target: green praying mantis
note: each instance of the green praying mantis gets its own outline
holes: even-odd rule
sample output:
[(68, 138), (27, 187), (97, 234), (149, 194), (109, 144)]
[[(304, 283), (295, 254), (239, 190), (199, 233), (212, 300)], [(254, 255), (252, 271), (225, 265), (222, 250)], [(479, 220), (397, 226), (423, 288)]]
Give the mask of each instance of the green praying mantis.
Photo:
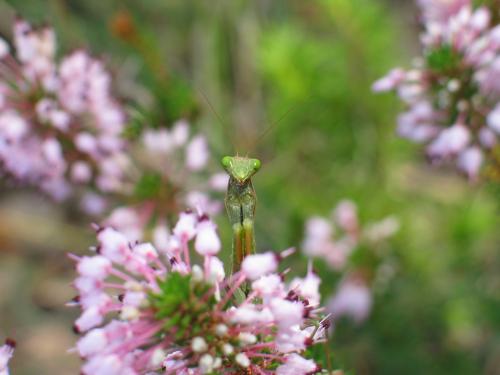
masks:
[(236, 156), (224, 156), (221, 162), (223, 167), (230, 177), (227, 191), (225, 199), (225, 205), (229, 220), (232, 226), (233, 236), (232, 254), (233, 262), (232, 273), (234, 274), (240, 270), (243, 259), (249, 255), (255, 253), (254, 220), (257, 199), (251, 178), (260, 169), (261, 165), (260, 160), (252, 158)]
[[(255, 253), (254, 219), (257, 199), (251, 178), (261, 168), (261, 163), (260, 159), (238, 156), (224, 156), (221, 161), (223, 167), (230, 177), (225, 199), (225, 206), (230, 223), (232, 227), (233, 234), (232, 257), (233, 261), (232, 270), (233, 274), (239, 271), (244, 258), (249, 255)], [(258, 139), (262, 139), (268, 132), (293, 110), (293, 106), (283, 114), (277, 121), (273, 123), (260, 135)], [(213, 107), (205, 94), (200, 92), (210, 108), (222, 124), (224, 123)]]

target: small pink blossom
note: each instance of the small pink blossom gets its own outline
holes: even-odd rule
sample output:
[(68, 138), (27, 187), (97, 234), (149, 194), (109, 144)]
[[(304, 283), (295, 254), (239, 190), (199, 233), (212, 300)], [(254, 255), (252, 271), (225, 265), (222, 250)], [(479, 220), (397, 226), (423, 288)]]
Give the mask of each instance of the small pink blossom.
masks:
[(306, 375), (315, 372), (319, 370), (318, 366), (312, 360), (308, 360), (295, 353), (286, 356), (285, 363), (277, 368), (276, 375)]
[(372, 293), (364, 283), (363, 281), (357, 278), (348, 278), (340, 284), (335, 295), (333, 296), (328, 304), (328, 311), (331, 312), (334, 318), (338, 318), (342, 316), (347, 316), (352, 318), (358, 324), (367, 319), (372, 307)]
[(0, 347), (0, 375), (9, 375), (9, 372), (8, 363), (13, 356), (14, 350), (16, 345), (15, 341), (11, 339), (7, 339), (4, 345)]
[(278, 258), (276, 254), (271, 252), (260, 254), (256, 254), (245, 258), (242, 263), (242, 271), (249, 279), (254, 280), (271, 273), (275, 272), (277, 268), (278, 264)]
[(206, 141), (203, 136), (198, 135), (191, 140), (186, 149), (186, 167), (192, 171), (198, 171), (205, 167), (209, 157), (208, 146)]
[(197, 230), (197, 234), (195, 242), (195, 250), (201, 255), (207, 256), (211, 256), (215, 255), (220, 251), (221, 247), (221, 243), (215, 229), (215, 224), (208, 220), (204, 220), (198, 224)]

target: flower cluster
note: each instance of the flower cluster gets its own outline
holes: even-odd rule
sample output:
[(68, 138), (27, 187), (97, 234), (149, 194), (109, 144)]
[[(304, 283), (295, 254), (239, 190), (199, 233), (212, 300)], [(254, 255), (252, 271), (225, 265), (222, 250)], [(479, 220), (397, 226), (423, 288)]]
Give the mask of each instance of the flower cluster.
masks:
[(398, 117), (398, 135), (416, 142), (427, 143), (427, 155), (432, 163), (453, 163), (472, 180), (477, 180), (486, 154), (497, 144), (500, 133), (500, 26), (492, 23), (492, 14), (499, 9), (484, 7), (473, 9), (471, 0), (453, 0), (449, 1), (429, 0), (420, 0), (423, 16), (424, 30), (421, 36), (424, 57), (416, 59), (411, 70), (394, 69), (385, 77), (374, 83), (373, 90), (377, 92), (395, 90), (408, 109)]
[[(277, 273), (280, 260), (291, 251), (286, 251), (280, 254), (270, 252), (249, 256), (243, 261), (241, 270), (230, 277), (226, 277), (223, 264), (216, 256), (222, 247), (215, 225), (207, 216), (191, 212), (183, 212), (169, 237), (167, 249), (158, 252), (151, 243), (132, 243), (122, 234), (109, 227), (97, 228), (98, 245), (96, 255), (79, 257), (73, 255), (79, 276), (73, 283), (79, 294), (72, 303), (81, 307), (82, 313), (75, 323), (75, 331), (85, 334), (79, 340), (75, 349), (85, 361), (81, 371), (86, 375), (161, 374), (223, 374), (238, 373), (295, 375), (316, 373), (320, 370), (317, 364), (301, 356), (307, 347), (324, 339), (329, 323), (327, 318), (322, 319), (319, 304), (319, 278), (310, 271), (304, 279), (295, 279), (288, 285), (283, 282), (283, 274)], [(203, 267), (190, 261), (196, 257), (201, 258)]]
[(355, 323), (359, 324), (367, 319), (371, 311), (373, 300), (372, 291), (362, 276), (353, 273), (346, 276), (341, 282), (337, 289), (336, 293), (329, 299), (327, 306), (327, 310), (334, 316), (336, 320), (343, 316), (351, 317)]
[(363, 243), (375, 244), (391, 236), (398, 230), (399, 226), (398, 221), (393, 217), (388, 217), (380, 221), (361, 228), (358, 217), (356, 205), (352, 201), (344, 200), (337, 205), (333, 211), (330, 219), (322, 217), (311, 217), (306, 223), (305, 238), (302, 245), (303, 251), (307, 256), (323, 258), (332, 269), (339, 270), (343, 269), (352, 252)]
[(12, 357), (16, 345), (15, 341), (11, 339), (7, 339), (4, 345), (0, 347), (0, 375), (9, 375), (8, 363)]
[[(392, 235), (399, 229), (399, 223), (395, 218), (390, 216), (382, 220), (362, 227), (359, 220), (356, 206), (351, 200), (343, 200), (337, 204), (332, 213), (330, 219), (322, 217), (313, 217), (307, 220), (305, 238), (302, 245), (304, 254), (310, 257), (321, 257), (333, 269), (337, 271), (345, 271), (337, 290), (329, 299), (327, 306), (327, 311), (332, 314), (335, 320), (343, 316), (349, 316), (357, 323), (364, 321), (368, 316), (371, 310), (373, 298), (371, 288), (363, 272), (351, 264), (347, 267), (350, 256), (358, 249), (364, 246), (370, 249), (372, 255), (381, 255), (375, 254), (379, 244)], [(374, 284), (384, 284), (391, 275), (386, 276), (388, 265), (382, 265), (377, 268)]]
[(111, 94), (110, 77), (102, 61), (92, 58), (84, 51), (78, 50), (65, 57), (58, 63), (55, 58), (56, 44), (53, 29), (46, 27), (35, 29), (22, 19), (15, 21), (13, 33), (14, 55), (6, 41), (0, 38), (0, 171), (18, 183), (37, 187), (57, 199), (64, 199), (72, 192), (72, 188), (79, 184), (94, 185), (101, 191), (113, 191), (121, 189), (124, 170), (128, 162), (124, 149), (126, 145), (122, 136), (125, 124), (125, 116), (121, 107)]
[[(121, 206), (113, 210), (104, 221), (103, 225), (113, 227), (125, 235), (131, 241), (159, 238), (165, 238), (165, 223), (172, 219), (172, 214), (176, 214), (186, 208), (202, 211), (211, 216), (218, 214), (222, 208), (220, 201), (211, 199), (211, 195), (216, 192), (222, 192), (227, 188), (228, 176), (224, 173), (218, 173), (209, 177), (209, 189), (199, 189), (207, 177), (205, 171), (210, 156), (206, 139), (201, 134), (195, 134), (190, 138), (190, 131), (188, 122), (184, 120), (178, 120), (171, 128), (151, 129), (146, 130), (142, 136), (142, 140), (134, 151), (134, 159), (137, 171), (129, 173), (134, 179), (129, 183), (135, 186), (133, 194), (135, 199), (129, 206)], [(158, 240), (154, 244), (161, 248), (164, 241)], [(148, 235), (151, 226), (153, 235)]]

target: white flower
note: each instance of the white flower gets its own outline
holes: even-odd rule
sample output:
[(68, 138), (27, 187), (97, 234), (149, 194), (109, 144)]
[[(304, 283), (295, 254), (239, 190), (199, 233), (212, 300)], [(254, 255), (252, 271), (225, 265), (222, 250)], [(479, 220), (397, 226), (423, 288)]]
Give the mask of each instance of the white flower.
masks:
[(103, 316), (97, 307), (88, 307), (75, 322), (75, 329), (79, 332), (84, 332), (99, 325), (103, 323)]
[(260, 277), (270, 273), (275, 272), (278, 266), (278, 256), (271, 252), (267, 252), (267, 253), (251, 255), (245, 258), (242, 263), (242, 269), (245, 274), (249, 279), (254, 280), (258, 279)]
[(98, 233), (97, 237), (100, 244), (100, 253), (110, 260), (114, 262), (121, 262), (125, 259), (126, 255), (129, 251), (127, 238), (122, 234), (111, 228), (106, 228)]
[(459, 153), (461, 151), (466, 147), (470, 140), (470, 133), (467, 127), (461, 124), (456, 124), (451, 127), (443, 130), (435, 140), (429, 145), (428, 152), (431, 157), (436, 157), (440, 158)]
[(389, 72), (386, 76), (376, 81), (372, 86), (372, 90), (375, 92), (381, 92), (393, 90), (405, 77), (405, 71), (400, 68), (395, 68)]
[(352, 201), (348, 200), (342, 200), (337, 206), (334, 211), (334, 216), (335, 220), (342, 229), (348, 232), (356, 231), (358, 226), (357, 211), (356, 205)]
[(235, 357), (235, 361), (241, 366), (246, 368), (246, 367), (250, 366), (250, 361), (246, 354), (242, 353), (238, 353)]
[(348, 316), (353, 318), (355, 322), (360, 323), (367, 318), (371, 310), (372, 302), (372, 295), (369, 289), (361, 281), (348, 279), (341, 283), (334, 297), (330, 301), (328, 305), (328, 310), (337, 318), (341, 316)]
[(7, 43), (4, 39), (0, 38), (0, 59), (4, 58), (5, 56), (9, 54), (10, 49)]
[(483, 161), (483, 154), (479, 147), (470, 147), (460, 154), (458, 160), (458, 168), (465, 172), (469, 178), (469, 179), (474, 180), (477, 178), (481, 166)]
[(178, 120), (173, 126), (171, 131), (171, 135), (173, 143), (177, 146), (181, 146), (185, 144), (189, 136), (189, 125), (187, 121), (183, 120)]
[(10, 360), (12, 358), (15, 346), (15, 342), (13, 340), (7, 339), (5, 345), (1, 346), (0, 347), (0, 374), (3, 375), (9, 375), (8, 363)]
[(304, 305), (300, 302), (294, 302), (277, 298), (273, 298), (270, 303), (270, 307), (276, 323), (280, 328), (285, 328), (287, 329), (292, 326), (299, 325), (303, 322), (304, 310)]
[(81, 161), (77, 161), (72, 165), (71, 170), (71, 178), (73, 182), (84, 184), (82, 183), (86, 183), (91, 180), (92, 174), (91, 168), (88, 163)]
[(209, 154), (207, 142), (203, 136), (197, 135), (191, 140), (187, 146), (186, 151), (186, 164), (187, 168), (193, 171), (197, 171), (202, 169), (206, 164), (209, 158)]
[(215, 224), (208, 220), (204, 220), (198, 224), (197, 230), (198, 232), (196, 236), (195, 245), (195, 250), (201, 255), (207, 256), (211, 256), (215, 255), (220, 251), (221, 247), (221, 243), (219, 238), (216, 232)]
[(254, 335), (250, 333), (246, 332), (242, 332), (238, 335), (238, 339), (242, 345), (247, 345), (256, 343), (257, 339), (258, 338)]
[(305, 375), (314, 371), (318, 369), (317, 365), (311, 360), (307, 360), (299, 355), (294, 353), (287, 356), (284, 364), (278, 367), (276, 371), (276, 375)]
[(264, 297), (269, 296), (279, 296), (283, 295), (284, 291), (283, 283), (280, 277), (275, 274), (263, 276), (256, 280), (252, 284), (252, 289), (260, 295)]
[(78, 341), (77, 345), (77, 349), (81, 357), (86, 357), (97, 353), (104, 349), (108, 344), (108, 339), (107, 341), (105, 330), (101, 328), (95, 328), (89, 332)]
[(188, 241), (192, 239), (196, 234), (196, 227), (198, 219), (196, 214), (192, 212), (181, 212), (179, 218), (179, 219), (176, 225), (173, 230), (173, 233), (184, 241)]
[(201, 337), (196, 337), (192, 339), (191, 344), (191, 349), (195, 352), (197, 353), (204, 352), (208, 349), (208, 346), (205, 340)]
[(83, 257), (76, 267), (81, 276), (102, 280), (108, 276), (109, 272), (112, 268), (112, 265), (110, 260), (102, 256), (95, 256), (91, 257)]
[(487, 119), (488, 126), (492, 129), (497, 133), (500, 134), (500, 104), (495, 107), (493, 111), (492, 111), (488, 114)]
[(305, 278), (297, 278), (293, 279), (290, 285), (290, 289), (294, 290), (302, 297), (307, 299), (310, 305), (314, 306), (319, 305), (320, 299), (319, 286), (322, 280), (312, 271), (312, 267), (310, 263), (309, 267), (308, 272)]

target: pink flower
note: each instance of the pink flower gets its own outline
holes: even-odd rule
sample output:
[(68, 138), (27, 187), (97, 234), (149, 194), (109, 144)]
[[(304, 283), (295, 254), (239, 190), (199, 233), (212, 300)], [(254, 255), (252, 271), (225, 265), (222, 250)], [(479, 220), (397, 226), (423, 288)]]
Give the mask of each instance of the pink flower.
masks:
[(489, 127), (495, 131), (496, 133), (500, 134), (500, 104), (498, 104), (493, 111), (490, 112), (487, 118), (487, 122)]
[(278, 375), (305, 375), (313, 373), (319, 371), (318, 366), (312, 361), (304, 358), (297, 354), (294, 353), (287, 356), (285, 360), (285, 363), (277, 368), (276, 373)]
[(457, 14), (459, 10), (466, 6), (470, 5), (470, 0), (418, 0), (417, 3), (421, 8), (425, 18), (427, 21), (440, 22), (446, 22), (452, 15)]
[(302, 297), (308, 301), (310, 305), (317, 306), (320, 304), (320, 297), (319, 288), (321, 281), (318, 275), (315, 274), (312, 269), (312, 263), (310, 261), (307, 274), (305, 278), (294, 278), (290, 285), (293, 290)]
[(175, 235), (182, 241), (188, 241), (194, 238), (197, 232), (196, 228), (198, 219), (197, 220), (197, 216), (194, 212), (188, 211), (190, 212), (182, 212), (176, 225), (173, 230), (174, 235)]
[[(357, 249), (360, 244), (371, 246), (389, 237), (395, 233), (397, 229), (397, 222), (393, 218), (391, 222), (384, 223), (384, 221), (368, 225), (364, 228), (360, 225), (357, 212), (357, 208), (354, 202), (347, 200), (343, 200), (334, 208), (331, 220), (315, 216), (307, 220), (305, 227), (305, 236), (303, 242), (303, 251), (306, 256), (323, 258), (333, 269), (338, 270), (344, 268), (351, 254)], [(315, 289), (315, 285), (318, 281), (312, 273), (308, 271), (308, 278), (302, 281), (309, 283), (311, 290)], [(376, 230), (382, 235), (374, 235), (373, 227), (377, 225), (381, 226)], [(381, 228), (384, 224), (385, 228)]]
[(197, 227), (197, 234), (195, 244), (195, 249), (200, 255), (207, 256), (211, 256), (215, 255), (220, 251), (221, 247), (221, 243), (219, 238), (216, 232), (215, 224), (208, 220), (204, 220), (199, 223)]
[(375, 92), (380, 92), (389, 91), (394, 89), (404, 80), (406, 73), (403, 69), (395, 68), (389, 72), (386, 76), (380, 79), (373, 84), (372, 89)]
[(242, 271), (249, 279), (254, 280), (271, 273), (275, 272), (277, 268), (278, 264), (278, 258), (276, 254), (271, 252), (260, 254), (256, 254), (245, 258), (242, 263)]
[(15, 55), (0, 45), (0, 58), (8, 61), (0, 73), (0, 163), (2, 172), (20, 184), (37, 187), (59, 201), (66, 198), (77, 188), (73, 184), (94, 182), (97, 187), (106, 191), (123, 189), (124, 165), (117, 166), (109, 177), (109, 160), (117, 160), (117, 155), (126, 158), (124, 141), (121, 134), (125, 127), (125, 116), (121, 107), (111, 94), (111, 79), (102, 62), (93, 58), (84, 51), (77, 51), (63, 58), (59, 64), (55, 57), (56, 43), (53, 29), (46, 27), (35, 29), (24, 20), (18, 19), (14, 26)]
[(371, 292), (361, 279), (348, 278), (340, 284), (337, 292), (328, 304), (328, 311), (332, 313), (333, 317), (336, 319), (342, 316), (347, 316), (352, 318), (358, 324), (365, 320), (368, 316), (371, 310), (372, 304), (372, 296)]
[[(115, 209), (101, 224), (110, 225), (124, 233), (131, 241), (142, 240), (154, 240), (150, 235), (158, 223), (167, 221), (169, 215), (184, 210), (192, 210), (198, 213), (202, 212), (211, 215), (217, 215), (221, 210), (223, 205), (213, 197), (215, 188), (211, 186), (205, 188), (199, 185), (200, 177), (206, 178), (205, 164), (209, 157), (209, 151), (202, 135), (195, 133), (190, 140), (190, 127), (187, 121), (181, 119), (174, 123), (171, 128), (148, 129), (142, 135), (142, 140), (132, 169), (134, 173), (129, 174), (123, 189), (126, 194), (137, 192), (140, 196), (140, 201), (132, 206), (125, 206)], [(120, 171), (127, 170), (127, 165), (121, 160), (110, 159), (103, 167), (106, 171), (107, 178), (98, 180), (101, 190), (109, 191), (120, 186), (121, 178)], [(182, 228), (173, 228), (177, 230), (189, 231), (190, 233), (185, 232), (186, 240), (190, 240), (194, 229), (187, 228), (193, 224), (195, 213), (190, 225), (188, 221), (181, 220), (179, 224)], [(83, 146), (92, 148), (96, 140), (85, 134)], [(164, 243), (160, 248), (167, 248)], [(206, 160), (200, 164), (201, 159)]]
[(428, 146), (428, 155), (433, 158), (443, 158), (460, 153), (468, 144), (470, 140), (470, 133), (466, 126), (461, 124), (457, 124), (440, 132), (440, 135)]
[(421, 36), (423, 51), (423, 58), (416, 59), (411, 70), (403, 71), (396, 69), (374, 84), (373, 91), (394, 90), (407, 107), (404, 113), (398, 116), (398, 135), (414, 142), (428, 143), (427, 153), (433, 163), (453, 163), (472, 180), (477, 180), (486, 150), (494, 146), (500, 133), (500, 116), (497, 112), (500, 93), (500, 25), (491, 24), (492, 14), (497, 9), (493, 6), (473, 8), (473, 3), (469, 0), (419, 0), (424, 30)]
[(14, 340), (10, 339), (6, 339), (4, 346), (0, 346), (0, 375), (9, 375), (8, 363), (12, 357), (13, 355), (16, 344)]
[(458, 160), (458, 165), (459, 169), (463, 171), (468, 177), (472, 181), (476, 180), (479, 174), (479, 171), (483, 161), (483, 154), (479, 147), (470, 147), (461, 153)]
[(198, 135), (191, 140), (186, 149), (186, 164), (187, 168), (193, 171), (197, 171), (205, 167), (209, 157), (207, 142), (203, 136)]
[[(312, 374), (320, 369), (312, 362), (299, 357), (306, 347), (324, 339), (325, 331), (314, 327), (323, 325), (320, 316), (321, 308), (305, 299), (296, 287), (287, 286), (276, 272), (279, 257), (271, 253), (248, 256), (243, 263), (252, 271), (250, 276), (243, 270), (226, 279), (222, 262), (215, 255), (214, 249), (220, 247), (214, 224), (204, 216), (185, 213), (179, 220), (169, 240), (176, 240), (180, 248), (170, 247), (171, 252), (160, 253), (149, 243), (128, 243), (124, 235), (110, 228), (99, 228), (98, 233), (98, 255), (81, 257), (70, 255), (76, 262), (79, 276), (73, 283), (79, 294), (72, 304), (81, 307), (82, 313), (75, 323), (75, 331), (83, 333), (75, 348), (84, 361), (81, 371), (83, 375), (134, 374), (169, 374), (212, 373), (229, 374), (245, 369), (255, 373), (289, 373), (294, 369)], [(193, 240), (195, 249), (203, 258), (203, 267), (190, 262), (189, 249)], [(247, 297), (240, 300), (241, 285), (256, 277), (263, 276), (253, 282)], [(256, 272), (259, 265), (264, 271)]]

